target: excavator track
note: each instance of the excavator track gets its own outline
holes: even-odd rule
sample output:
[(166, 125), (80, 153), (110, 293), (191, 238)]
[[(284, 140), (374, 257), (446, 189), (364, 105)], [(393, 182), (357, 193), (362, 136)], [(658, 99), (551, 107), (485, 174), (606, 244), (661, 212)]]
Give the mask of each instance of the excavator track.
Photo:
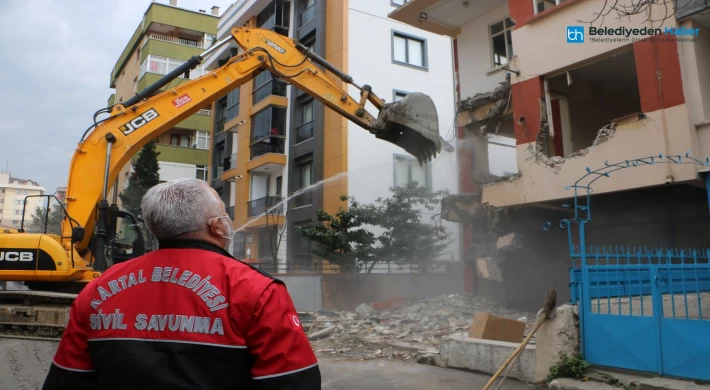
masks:
[(0, 291), (0, 338), (52, 341), (57, 341), (61, 338), (69, 319), (69, 311), (72, 303), (77, 295), (73, 294), (43, 291), (14, 290), (16, 291)]

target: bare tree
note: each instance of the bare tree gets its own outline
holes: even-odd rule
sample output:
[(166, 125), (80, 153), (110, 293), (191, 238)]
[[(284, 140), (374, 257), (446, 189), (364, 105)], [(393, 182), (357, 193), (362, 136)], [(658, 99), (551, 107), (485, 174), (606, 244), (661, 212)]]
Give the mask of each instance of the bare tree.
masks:
[[(693, 0), (604, 0), (603, 5), (599, 11), (594, 13), (594, 17), (590, 20), (577, 20), (578, 22), (593, 25), (598, 22), (600, 26), (603, 25), (605, 18), (609, 16), (619, 19), (636, 15), (645, 15), (645, 22), (663, 22), (668, 19), (674, 17), (677, 11), (690, 5)], [(653, 12), (651, 10), (658, 10)]]
[[(273, 227), (273, 233), (276, 237), (270, 237), (271, 239), (270, 245), (273, 259), (277, 268), (278, 261), (278, 252), (285, 233), (287, 228), (285, 221), (283, 225), (279, 225), (278, 220), (280, 215), (281, 217), (284, 206), (283, 204), (279, 207), (274, 207), (278, 205), (267, 205), (266, 218), (266, 226), (267, 230), (271, 227)], [(283, 214), (285, 218), (293, 206), (293, 202), (285, 202), (281, 201), (281, 203), (285, 203), (286, 210)]]

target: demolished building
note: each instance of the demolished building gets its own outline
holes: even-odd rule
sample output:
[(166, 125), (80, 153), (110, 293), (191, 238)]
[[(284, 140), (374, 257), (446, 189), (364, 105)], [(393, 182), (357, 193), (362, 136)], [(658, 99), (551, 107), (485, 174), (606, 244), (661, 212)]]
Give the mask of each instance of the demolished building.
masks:
[[(710, 155), (710, 75), (704, 72), (704, 59), (710, 58), (710, 41), (699, 39), (683, 43), (669, 38), (569, 44), (563, 32), (570, 20), (596, 12), (603, 1), (561, 2), (497, 0), (473, 7), (451, 0), (427, 1), (413, 0), (389, 14), (390, 18), (453, 38), (457, 107), (457, 140), (459, 192), (442, 203), (442, 218), (463, 224), (462, 257), (466, 263), (466, 291), (480, 294), (506, 306), (529, 310), (539, 309), (537, 299), (548, 287), (557, 286), (561, 302), (570, 299), (570, 248), (579, 245), (577, 235), (560, 228), (547, 232), (542, 225), (558, 226), (558, 221), (574, 217), (572, 205), (577, 179), (607, 164), (650, 156), (696, 156), (701, 160)], [(653, 245), (673, 247), (703, 247), (710, 229), (705, 184), (708, 166), (687, 164), (644, 165), (622, 170), (594, 182), (591, 199), (594, 218), (587, 229), (587, 242), (615, 246)], [(644, 26), (644, 19), (630, 19), (627, 24)], [(688, 27), (702, 22), (686, 18), (683, 22)], [(672, 17), (664, 22), (671, 26), (676, 21)]]

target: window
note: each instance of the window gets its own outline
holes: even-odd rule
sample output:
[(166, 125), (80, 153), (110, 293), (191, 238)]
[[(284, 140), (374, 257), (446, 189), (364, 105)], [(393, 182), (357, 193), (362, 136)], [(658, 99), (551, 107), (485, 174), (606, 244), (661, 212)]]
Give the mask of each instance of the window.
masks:
[(286, 96), (286, 85), (278, 81), (275, 81), (270, 71), (264, 70), (254, 78), (252, 97), (252, 106), (270, 95)]
[(252, 115), (251, 142), (251, 159), (253, 159), (267, 153), (277, 153), (281, 154), (285, 153), (285, 136), (286, 108), (270, 106), (253, 116)]
[(393, 102), (397, 102), (403, 99), (408, 93), (403, 91), (398, 90), (394, 90), (393, 93)]
[(427, 68), (427, 54), (426, 39), (415, 37), (404, 33), (392, 31), (392, 50), (393, 62), (401, 64), (409, 65), (420, 68)]
[(207, 167), (205, 166), (197, 165), (196, 168), (196, 178), (202, 180), (206, 181), (207, 179)]
[(314, 18), (316, 13), (314, 6), (316, 2), (315, 0), (308, 0), (301, 4), (305, 4), (304, 5), (298, 17), (299, 19), (299, 27), (301, 27), (310, 21)]
[(17, 190), (17, 195), (28, 195), (28, 190)]
[[(299, 190), (306, 188), (313, 184), (313, 171), (312, 156), (308, 156), (300, 161), (296, 161), (297, 166), (296, 169), (296, 189)], [(310, 191), (308, 191), (296, 197), (295, 202), (296, 206), (304, 206), (312, 204), (312, 195)]]
[(191, 142), (190, 141), (191, 137), (190, 137), (186, 135), (172, 134), (171, 136), (170, 145), (175, 146), (186, 147), (190, 147)]
[(22, 215), (22, 210), (14, 210), (14, 215)]
[(313, 138), (314, 132), (313, 110), (314, 106), (314, 100), (311, 98), (306, 101), (300, 106), (297, 120), (300, 125), (296, 129), (296, 144), (307, 140)]
[(21, 205), (24, 203), (22, 202), (24, 201), (18, 199), (14, 200), (14, 204), (17, 205)]
[(138, 77), (134, 78), (133, 85), (133, 91), (135, 95), (138, 91), (137, 88), (137, 84), (138, 78), (136, 78)]
[(221, 141), (215, 145), (215, 148), (213, 154), (213, 163), (212, 161), (213, 166), (212, 173), (213, 180), (218, 180), (224, 170), (224, 164), (223, 164), (225, 156), (225, 142)]
[(283, 176), (278, 176), (276, 179), (276, 191), (275, 196), (280, 197), (282, 193), (282, 188)]
[(196, 139), (192, 146), (194, 148), (205, 150), (209, 150), (210, 140), (210, 136), (209, 132), (203, 131), (196, 131), (196, 135), (195, 139)]
[(394, 6), (398, 7), (403, 5), (409, 2), (411, 0), (391, 0), (391, 5)]
[(565, 0), (533, 0), (534, 4), (535, 4), (534, 13), (536, 14), (542, 12), (551, 8), (563, 2)]
[(227, 97), (226, 106), (225, 121), (228, 121), (238, 116), (239, 112), (240, 102), (240, 88), (236, 88), (228, 93)]
[(406, 186), (414, 182), (417, 182), (418, 186), (427, 187), (431, 187), (431, 165), (428, 163), (420, 166), (417, 160), (411, 157), (407, 157), (399, 155), (394, 155), (394, 186), (399, 187)]
[(292, 249), (293, 257), (293, 261), (298, 264), (299, 263), (303, 265), (308, 265), (312, 258), (311, 253), (311, 241), (306, 238), (299, 232), (299, 228), (303, 228), (307, 226), (311, 221), (300, 221), (294, 224), (295, 237), (294, 242)]
[(511, 32), (516, 24), (508, 17), (503, 20), (492, 24), (489, 26), (491, 45), (493, 68), (507, 64), (512, 58), (513, 52)]
[(246, 257), (246, 233), (235, 233), (233, 240), (233, 256), (238, 259)]
[[(141, 65), (138, 79), (142, 78), (145, 73), (151, 73), (165, 75), (181, 65), (186, 61), (153, 55), (148, 55)], [(202, 69), (204, 68), (200, 65), (190, 71), (190, 79), (195, 79), (205, 74), (209, 72)], [(183, 78), (183, 74), (178, 77)]]

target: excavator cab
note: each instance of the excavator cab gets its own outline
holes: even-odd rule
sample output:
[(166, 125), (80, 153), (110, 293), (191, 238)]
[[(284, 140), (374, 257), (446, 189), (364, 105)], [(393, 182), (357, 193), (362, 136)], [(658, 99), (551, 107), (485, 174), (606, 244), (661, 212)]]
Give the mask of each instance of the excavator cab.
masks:
[(144, 224), (133, 214), (124, 210), (119, 210), (116, 216), (116, 230), (112, 240), (109, 241), (110, 262), (114, 264), (118, 264), (143, 255), (153, 250), (153, 243), (149, 233), (145, 229)]

